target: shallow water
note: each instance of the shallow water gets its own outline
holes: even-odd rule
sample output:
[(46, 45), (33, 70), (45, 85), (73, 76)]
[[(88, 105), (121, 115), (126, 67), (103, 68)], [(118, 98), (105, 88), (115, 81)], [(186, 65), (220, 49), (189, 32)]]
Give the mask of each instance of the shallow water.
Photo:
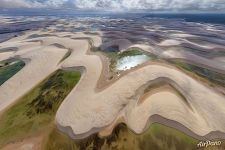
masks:
[(141, 64), (151, 59), (150, 58), (150, 57), (146, 55), (138, 55), (134, 56), (130, 56), (124, 57), (118, 60), (116, 67), (117, 70), (126, 70), (131, 69), (131, 68)]

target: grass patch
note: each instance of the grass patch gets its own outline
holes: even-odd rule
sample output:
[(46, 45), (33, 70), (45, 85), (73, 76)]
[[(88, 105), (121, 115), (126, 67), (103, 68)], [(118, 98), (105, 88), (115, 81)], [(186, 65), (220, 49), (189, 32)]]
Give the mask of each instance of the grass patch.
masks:
[(23, 97), (19, 99), (17, 103), (10, 108), (5, 112), (2, 115), (0, 119), (0, 147), (10, 142), (14, 142), (20, 140), (29, 136), (37, 132), (38, 131), (43, 130), (51, 126), (52, 126), (56, 112), (61, 103), (64, 99), (69, 93), (80, 79), (80, 72), (74, 71), (70, 71), (58, 70), (49, 77), (42, 82)]
[(1, 66), (0, 68), (0, 85), (1, 85), (13, 76), (25, 66), (25, 63), (22, 61), (16, 61), (12, 62), (8, 61), (7, 61), (3, 62), (2, 68)]
[(95, 134), (85, 139), (81, 140), (72, 140), (67, 136), (61, 133), (56, 129), (52, 130), (52, 131), (49, 135), (45, 149), (48, 150), (54, 150), (58, 149), (63, 150), (102, 150), (132, 150), (130, 149), (141, 150), (171, 150), (175, 149), (179, 150), (182, 149), (187, 150), (191, 150), (195, 149), (198, 141), (188, 136), (183, 133), (178, 131), (175, 129), (156, 123), (151, 125), (151, 127), (147, 131), (140, 135), (137, 135), (130, 131), (125, 124), (120, 124), (116, 127), (111, 135), (107, 137), (103, 138), (99, 138), (97, 134)]
[(183, 133), (175, 129), (158, 124), (153, 124), (141, 137), (139, 140), (139, 148), (141, 149), (145, 149), (166, 150), (164, 149), (171, 150), (173, 149), (180, 150), (180, 149), (191, 150), (198, 148), (196, 147), (198, 142), (197, 140), (191, 137), (190, 137)]
[(118, 57), (119, 59), (124, 57), (131, 56), (143, 55), (144, 53), (143, 52), (136, 49), (130, 49), (132, 50), (125, 51), (118, 54)]

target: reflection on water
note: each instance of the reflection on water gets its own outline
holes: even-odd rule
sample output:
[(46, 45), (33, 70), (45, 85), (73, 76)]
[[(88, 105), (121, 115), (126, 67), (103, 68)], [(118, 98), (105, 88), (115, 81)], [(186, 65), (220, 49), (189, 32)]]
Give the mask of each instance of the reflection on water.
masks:
[(146, 55), (137, 55), (135, 56), (130, 56), (124, 57), (118, 60), (116, 67), (117, 70), (127, 70), (138, 65), (143, 63), (151, 59), (150, 58), (150, 57)]

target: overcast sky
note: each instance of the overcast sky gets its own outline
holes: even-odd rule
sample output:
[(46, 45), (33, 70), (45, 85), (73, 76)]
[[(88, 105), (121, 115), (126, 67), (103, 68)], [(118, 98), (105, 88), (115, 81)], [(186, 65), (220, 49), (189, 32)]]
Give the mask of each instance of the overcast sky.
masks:
[(64, 9), (68, 9), (68, 8), (72, 9), (95, 10), (110, 10), (115, 11), (122, 10), (126, 11), (127, 10), (131, 10), (136, 9), (134, 10), (139, 10), (162, 11), (189, 11), (193, 10), (198, 11), (225, 11), (225, 0), (0, 0), (0, 8), (45, 8), (52, 9), (50, 8)]

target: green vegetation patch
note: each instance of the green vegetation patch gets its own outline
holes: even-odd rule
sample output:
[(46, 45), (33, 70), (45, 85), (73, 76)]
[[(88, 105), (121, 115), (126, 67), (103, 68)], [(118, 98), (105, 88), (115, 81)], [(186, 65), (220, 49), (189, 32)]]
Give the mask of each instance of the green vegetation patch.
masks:
[(125, 51), (118, 54), (118, 57), (119, 59), (124, 57), (131, 56), (143, 55), (145, 53), (141, 51), (136, 49), (130, 49), (132, 50)]
[(0, 85), (1, 85), (13, 76), (25, 66), (25, 62), (18, 60), (20, 61), (15, 61), (11, 62), (10, 60), (6, 60), (6, 61), (0, 63), (1, 67), (0, 68)]
[(58, 149), (63, 150), (69, 150), (67, 149), (74, 150), (134, 150), (132, 149), (139, 150), (182, 150), (180, 149), (187, 150), (191, 150), (196, 149), (198, 141), (194, 139), (175, 129), (156, 123), (151, 125), (149, 129), (142, 134), (138, 135), (130, 131), (125, 124), (120, 124), (116, 127), (111, 135), (107, 137), (103, 138), (99, 138), (97, 134), (95, 134), (85, 139), (81, 140), (72, 140), (67, 136), (61, 133), (55, 128), (49, 135), (45, 149), (48, 150), (54, 150)]
[(10, 142), (14, 142), (22, 139), (34, 134), (39, 131), (45, 130), (50, 126), (52, 126), (57, 109), (65, 98), (70, 92), (79, 80), (81, 75), (80, 72), (72, 71), (58, 70), (49, 77), (42, 82), (28, 93), (24, 96), (18, 100), (18, 102), (1, 115), (0, 122), (0, 147)]

